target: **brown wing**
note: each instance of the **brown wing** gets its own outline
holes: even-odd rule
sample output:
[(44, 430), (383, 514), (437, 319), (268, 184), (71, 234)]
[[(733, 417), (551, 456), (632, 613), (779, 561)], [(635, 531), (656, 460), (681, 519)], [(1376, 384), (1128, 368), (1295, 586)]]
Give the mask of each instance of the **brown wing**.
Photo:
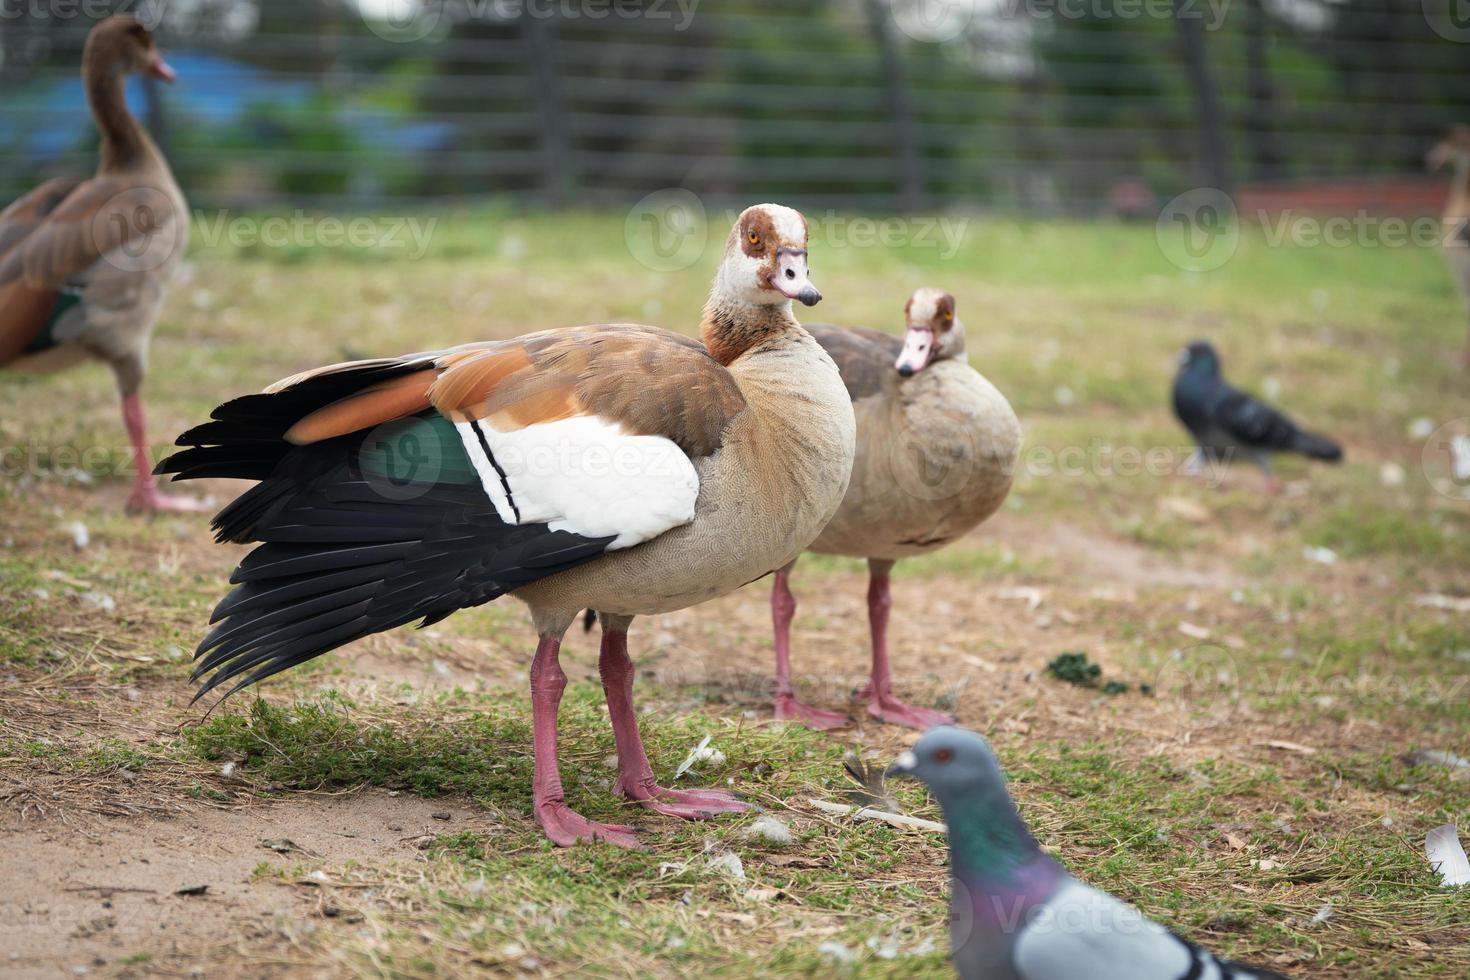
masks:
[(511, 342), (508, 350), (469, 356), (449, 367), (430, 394), (435, 406), (452, 417), (487, 418), (498, 428), (515, 428), (575, 415), (594, 415), (619, 423), (630, 434), (667, 437), (694, 459), (719, 449), (727, 422), (747, 405), (732, 375), (695, 342), (663, 330), (631, 324), (548, 331)]
[(806, 326), (838, 366), (842, 379), (854, 401), (880, 393), (886, 378), (894, 373), (894, 364), (903, 347), (902, 338), (867, 328), (848, 329), (819, 324)]
[(171, 197), (128, 177), (99, 177), (77, 184), (57, 202), (67, 184), (53, 180), (6, 210), (7, 215), (14, 213), (15, 223), (9, 234), (17, 240), (0, 257), (0, 364), (8, 363), (21, 353), (45, 326), (62, 286), (83, 280), (101, 257), (120, 248), (130, 254), (141, 252), (166, 223), (177, 219)]
[(44, 183), (14, 202), (0, 214), (0, 258), (13, 247), (32, 233), (56, 208), (64, 199), (83, 183), (84, 179), (80, 177), (58, 177)]
[[(0, 286), (22, 278), (35, 289), (57, 288), (83, 275), (102, 255), (127, 242), (139, 220), (134, 214), (140, 202), (134, 199), (134, 194), (151, 200), (153, 193), (122, 177), (98, 177), (80, 184), (68, 195), (16, 246), (0, 257)], [(147, 214), (141, 219), (150, 227), (172, 215)]]
[(395, 363), (402, 374), (310, 412), (291, 427), (285, 437), (297, 445), (359, 430), (432, 407), (454, 420), (487, 420), (502, 432), (578, 415), (593, 415), (621, 425), (630, 435), (663, 435), (695, 459), (719, 449), (727, 423), (747, 405), (732, 375), (696, 342), (661, 329), (632, 325), (608, 325), (545, 331), (510, 340), (469, 345), (448, 351), (415, 355), (392, 362), (364, 362), (326, 367), (272, 386), (277, 393), (315, 379)]
[[(25, 283), (18, 276), (12, 281), (0, 280), (0, 366), (10, 363), (31, 344), (50, 316), (59, 292), (50, 285), (35, 286)], [(0, 263), (12, 251), (19, 251), (24, 241), (42, 225), (68, 195), (83, 182), (81, 178), (59, 177), (48, 181), (14, 202), (0, 214)]]

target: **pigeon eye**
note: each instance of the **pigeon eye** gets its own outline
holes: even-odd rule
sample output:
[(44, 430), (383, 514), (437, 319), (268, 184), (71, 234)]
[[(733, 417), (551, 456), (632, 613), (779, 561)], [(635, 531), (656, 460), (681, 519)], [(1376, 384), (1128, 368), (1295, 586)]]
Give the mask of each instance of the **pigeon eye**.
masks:
[(753, 245), (759, 245), (761, 240), (760, 235), (753, 232), (748, 235), (748, 241)]
[(936, 762), (943, 763), (949, 762), (953, 757), (953, 751), (948, 748), (941, 748), (934, 753), (933, 758)]

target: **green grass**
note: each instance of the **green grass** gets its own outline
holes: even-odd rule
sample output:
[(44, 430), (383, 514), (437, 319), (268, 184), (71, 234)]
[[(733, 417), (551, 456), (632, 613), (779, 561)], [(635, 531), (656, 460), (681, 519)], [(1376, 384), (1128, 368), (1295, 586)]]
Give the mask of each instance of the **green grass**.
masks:
[[(1438, 254), (1415, 249), (1275, 248), (1250, 229), (1228, 264), (1197, 275), (1170, 266), (1150, 226), (975, 220), (957, 249), (839, 247), (814, 220), (813, 277), (827, 299), (808, 318), (898, 330), (909, 291), (936, 284), (956, 294), (973, 362), (1009, 396), (1027, 441), (1012, 497), (986, 529), (952, 547), (897, 566), (893, 650), (900, 682), (952, 689), (962, 721), (990, 733), (1036, 836), (1074, 870), (1208, 945), (1304, 977), (1464, 976), (1470, 967), (1466, 896), (1439, 889), (1422, 856), (1424, 832), (1442, 822), (1469, 823), (1470, 781), (1401, 758), (1416, 747), (1470, 753), (1470, 616), (1415, 604), (1422, 593), (1465, 594), (1470, 508), (1430, 487), (1410, 423), (1470, 417), (1470, 396), (1451, 362), (1465, 321)], [(424, 633), (398, 631), (314, 662), (208, 714), (188, 706), (187, 659), (240, 551), (211, 545), (201, 520), (123, 516), (128, 460), (109, 373), (94, 364), (43, 380), (0, 375), (0, 445), (11, 448), (0, 486), (0, 772), (39, 787), (57, 809), (120, 780), (160, 805), (228, 807), (253, 798), (307, 800), (369, 786), (406, 796), (453, 800), (470, 815), (400, 862), (264, 860), (251, 886), (288, 889), (313, 870), (335, 915), (280, 947), (242, 927), (230, 948), (290, 972), (418, 977), (535, 970), (560, 974), (945, 976), (945, 865), (939, 837), (821, 816), (806, 800), (841, 798), (844, 748), (882, 762), (907, 745), (907, 734), (873, 727), (830, 736), (766, 725), (770, 638), (766, 586), (634, 628), (641, 719), (656, 773), (663, 780), (706, 733), (727, 759), (697, 774), (698, 785), (731, 784), (793, 827), (787, 849), (745, 836), (753, 816), (693, 824), (648, 817), (612, 796), (611, 742), (589, 638), (569, 638), (560, 753), (569, 801), (591, 818), (647, 824), (648, 852), (550, 848), (533, 822), (525, 670), (531, 636), (524, 609), (510, 601), (466, 611)], [(427, 349), (561, 325), (632, 320), (694, 330), (725, 228), (689, 269), (659, 274), (637, 263), (618, 213), (535, 216), (489, 207), (443, 214), (420, 261), (369, 250), (197, 248), (159, 323), (145, 395), (157, 449), (224, 399), (326, 361)], [(1179, 345), (1199, 335), (1215, 340), (1233, 380), (1260, 393), (1272, 382), (1295, 417), (1347, 444), (1343, 466), (1280, 461), (1290, 492), (1271, 498), (1247, 466), (1211, 486), (1175, 473), (1189, 448), (1165, 401)], [(862, 561), (807, 554), (795, 573), (797, 683), (832, 708), (866, 668)], [(1131, 691), (1113, 696), (1046, 678), (1047, 661), (1077, 649)], [(197, 960), (138, 941), (134, 963), (187, 971)], [(897, 795), (918, 815), (938, 816), (918, 787), (903, 785)], [(710, 860), (727, 851), (741, 857), (744, 880), (717, 871)], [(85, 522), (92, 543), (77, 550), (65, 525)], [(1336, 565), (1307, 560), (1307, 548), (1332, 548)], [(113, 598), (111, 613), (87, 604), (89, 591)], [(835, 963), (824, 942), (851, 951), (853, 963)], [(1310, 920), (1329, 901), (1335, 910), (1325, 927)]]

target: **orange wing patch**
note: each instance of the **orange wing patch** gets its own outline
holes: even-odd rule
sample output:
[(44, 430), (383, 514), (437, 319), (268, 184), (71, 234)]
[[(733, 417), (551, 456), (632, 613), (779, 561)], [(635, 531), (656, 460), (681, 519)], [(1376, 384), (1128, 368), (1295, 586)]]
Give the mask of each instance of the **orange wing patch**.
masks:
[(438, 376), (436, 369), (427, 369), (366, 388), (362, 391), (312, 412), (294, 424), (284, 435), (285, 440), (297, 445), (306, 445), (365, 429), (423, 411), (430, 407), (429, 390)]
[(517, 345), (497, 349), (456, 352), (440, 359), (438, 364), (443, 372), (430, 390), (429, 396), (435, 408), (456, 422), (479, 418), (485, 415), (484, 404), (489, 395), (514, 375), (532, 368), (530, 357), (523, 347)]

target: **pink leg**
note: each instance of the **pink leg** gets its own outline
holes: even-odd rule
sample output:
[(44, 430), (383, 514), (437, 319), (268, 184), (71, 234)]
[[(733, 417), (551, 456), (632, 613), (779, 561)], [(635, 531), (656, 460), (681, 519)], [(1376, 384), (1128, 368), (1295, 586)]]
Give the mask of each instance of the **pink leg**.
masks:
[(122, 402), (122, 413), (132, 449), (136, 475), (133, 489), (127, 503), (128, 511), (202, 511), (208, 509), (209, 504), (191, 498), (168, 495), (160, 492), (152, 472), (147, 445), (142, 405), (137, 392), (124, 396)]
[(891, 603), (889, 573), (893, 562), (872, 560), (870, 564), (870, 581), (868, 600), (872, 647), (872, 674), (870, 682), (857, 696), (859, 700), (869, 700), (868, 714), (883, 722), (924, 730), (934, 726), (954, 722), (953, 716), (929, 709), (907, 705), (894, 697), (886, 641)]
[(656, 784), (640, 735), (632, 695), (634, 666), (627, 652), (627, 633), (622, 630), (605, 629), (602, 640), (599, 670), (605, 692), (619, 760), (619, 776), (615, 791), (650, 810), (687, 819), (705, 819), (719, 812), (736, 812), (750, 809), (748, 805), (719, 790), (676, 790), (663, 788)]
[(631, 826), (601, 824), (587, 820), (575, 812), (566, 804), (557, 759), (557, 713), (566, 682), (566, 677), (558, 662), (560, 639), (544, 635), (539, 641), (531, 669), (534, 774), (533, 779), (533, 802), (535, 818), (552, 841), (559, 846), (571, 846), (580, 840), (601, 840), (631, 848), (641, 847)]
[(775, 571), (771, 602), (774, 627), (774, 642), (776, 654), (776, 685), (774, 717), (778, 720), (790, 720), (799, 721), (816, 730), (826, 730), (847, 725), (850, 719), (844, 714), (817, 709), (797, 700), (792, 686), (790, 672), (790, 626), (796, 610), (796, 600), (789, 587), (789, 568)]

